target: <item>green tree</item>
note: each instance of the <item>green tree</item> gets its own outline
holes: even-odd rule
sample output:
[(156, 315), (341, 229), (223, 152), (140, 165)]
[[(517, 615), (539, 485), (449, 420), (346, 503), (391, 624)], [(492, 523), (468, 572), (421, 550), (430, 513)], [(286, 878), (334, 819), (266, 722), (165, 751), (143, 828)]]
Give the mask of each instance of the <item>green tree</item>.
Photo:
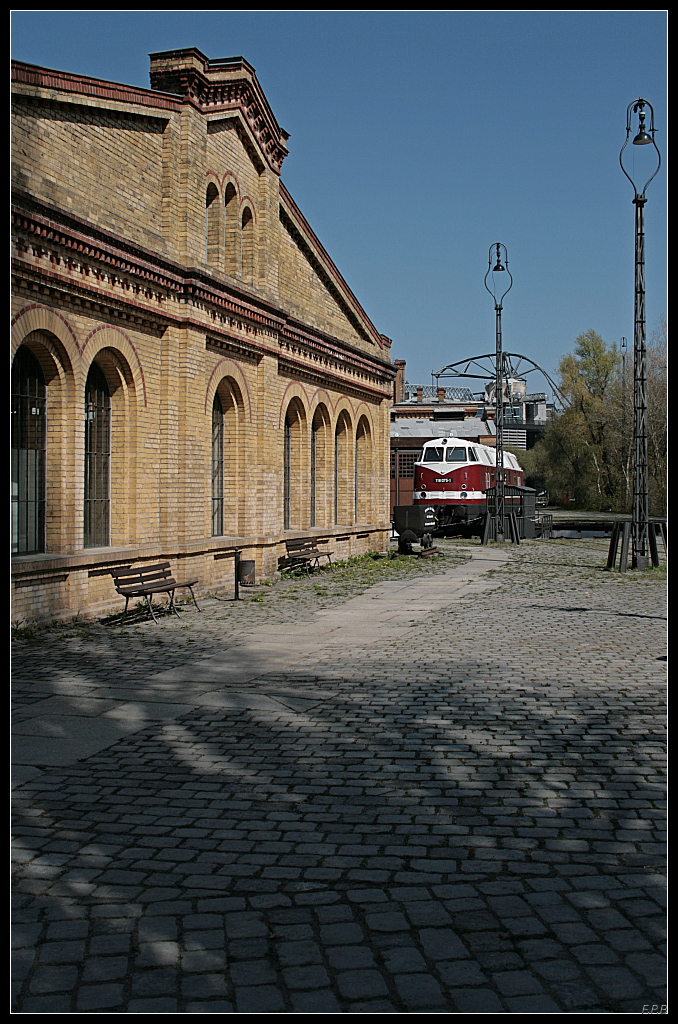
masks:
[[(559, 367), (559, 387), (568, 405), (548, 426), (543, 440), (530, 452), (525, 464), (526, 474), (534, 479), (542, 478), (553, 499), (562, 503), (573, 497), (579, 507), (629, 512), (631, 507), (633, 480), (633, 373), (632, 356), (623, 364), (619, 353), (592, 329), (577, 337), (573, 352), (562, 358)], [(662, 320), (647, 345), (648, 445), (650, 512), (655, 515), (665, 514), (666, 504), (667, 447), (666, 438), (666, 325)]]
[(616, 410), (611, 399), (617, 381), (620, 358), (614, 346), (609, 345), (592, 329), (577, 337), (574, 352), (563, 357), (558, 368), (561, 392), (568, 403), (568, 408), (554, 423), (548, 441), (553, 457), (550, 461), (556, 489), (574, 495), (579, 505), (597, 509), (612, 507), (618, 495), (620, 480), (620, 467), (615, 444), (610, 445), (611, 434), (615, 433)]

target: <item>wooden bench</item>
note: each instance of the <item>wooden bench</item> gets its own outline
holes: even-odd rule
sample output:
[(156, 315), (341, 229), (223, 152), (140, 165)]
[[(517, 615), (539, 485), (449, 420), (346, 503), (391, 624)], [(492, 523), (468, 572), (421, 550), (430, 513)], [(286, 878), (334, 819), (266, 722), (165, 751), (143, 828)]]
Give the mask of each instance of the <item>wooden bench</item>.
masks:
[(279, 568), (284, 569), (290, 569), (304, 567), (308, 576), (311, 567), (320, 567), (320, 558), (325, 557), (332, 568), (331, 556), (332, 552), (318, 548), (316, 540), (312, 538), (285, 541), (286, 549), (286, 555), (279, 560)]
[(118, 567), (111, 570), (117, 592), (126, 599), (125, 609), (123, 614), (127, 614), (129, 599), (134, 598), (145, 598), (150, 612), (155, 622), (157, 622), (152, 603), (152, 595), (165, 593), (169, 595), (170, 601), (169, 610), (179, 614), (175, 602), (175, 591), (180, 588), (188, 588), (198, 611), (202, 611), (199, 607), (192, 587), (199, 582), (198, 578), (177, 582), (171, 574), (169, 561), (150, 565), (129, 566)]

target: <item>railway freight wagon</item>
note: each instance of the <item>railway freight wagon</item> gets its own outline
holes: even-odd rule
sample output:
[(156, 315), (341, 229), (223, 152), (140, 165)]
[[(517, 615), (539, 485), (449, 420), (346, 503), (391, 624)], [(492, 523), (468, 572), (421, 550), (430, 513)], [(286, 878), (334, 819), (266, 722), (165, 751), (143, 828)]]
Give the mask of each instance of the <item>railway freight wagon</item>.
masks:
[[(413, 503), (434, 506), (438, 527), (466, 525), (482, 516), (486, 509), (486, 491), (496, 484), (496, 453), (494, 448), (456, 438), (439, 438), (426, 443), (419, 458), (415, 463)], [(524, 488), (524, 473), (514, 455), (504, 451), (504, 482), (506, 489), (506, 511), (513, 511), (513, 504), (519, 505), (520, 497), (512, 492), (513, 487)]]

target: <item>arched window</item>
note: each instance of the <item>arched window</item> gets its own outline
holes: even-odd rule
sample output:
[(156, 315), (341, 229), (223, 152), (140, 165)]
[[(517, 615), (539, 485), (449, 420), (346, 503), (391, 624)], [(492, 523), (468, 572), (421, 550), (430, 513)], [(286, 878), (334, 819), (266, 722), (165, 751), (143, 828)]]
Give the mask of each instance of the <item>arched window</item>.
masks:
[(370, 429), (368, 420), (363, 416), (360, 420), (356, 431), (355, 450), (355, 505), (354, 514), (356, 523), (374, 521), (374, 509), (376, 496), (373, 490), (372, 457), (372, 449)]
[(220, 266), (220, 246), (219, 217), (218, 190), (214, 182), (210, 182), (206, 191), (205, 252), (205, 260), (209, 265)]
[(335, 525), (340, 523), (348, 525), (352, 523), (355, 503), (353, 474), (354, 462), (351, 441), (351, 423), (346, 413), (341, 413), (336, 426), (335, 435), (334, 513)]
[(301, 529), (305, 527), (308, 517), (308, 457), (304, 410), (298, 400), (293, 399), (287, 409), (284, 425), (283, 444), (283, 519), (284, 529)]
[(310, 479), (310, 526), (315, 528), (317, 519), (317, 487), (318, 481), (317, 477), (318, 445), (318, 434), (320, 425), (315, 417), (311, 426), (311, 448)]
[(222, 403), (218, 393), (216, 393), (213, 401), (212, 418), (212, 536), (221, 536), (224, 532), (224, 412)]
[(44, 376), (38, 358), (23, 344), (18, 350), (11, 369), (12, 401), (12, 551), (16, 554), (42, 553), (45, 549), (46, 386)]
[(321, 403), (316, 409), (312, 420), (310, 441), (311, 445), (310, 456), (310, 510), (309, 523), (311, 527), (327, 525), (329, 520), (328, 515), (327, 500), (331, 482), (328, 478), (328, 470), (331, 474), (331, 454), (328, 448), (329, 426), (330, 419), (328, 409)]
[(238, 231), (238, 205), (236, 189), (230, 181), (226, 187), (224, 195), (225, 227), (224, 247), (225, 251), (225, 268), (227, 273), (233, 276), (238, 275), (240, 242)]
[(243, 280), (251, 283), (254, 279), (254, 221), (252, 211), (248, 206), (243, 211), (241, 224), (242, 228), (242, 274)]
[(340, 450), (339, 431), (338, 425), (335, 432), (334, 470), (334, 520), (335, 524), (339, 524), (339, 482), (340, 478), (339, 461)]
[(284, 514), (284, 530), (290, 529), (291, 521), (291, 483), (292, 461), (292, 426), (288, 413), (285, 418), (284, 429), (284, 479), (283, 492)]
[(111, 403), (110, 392), (106, 378), (96, 361), (91, 367), (87, 378), (85, 398), (85, 484), (84, 507), (84, 547), (108, 546), (110, 542), (110, 474), (111, 452)]

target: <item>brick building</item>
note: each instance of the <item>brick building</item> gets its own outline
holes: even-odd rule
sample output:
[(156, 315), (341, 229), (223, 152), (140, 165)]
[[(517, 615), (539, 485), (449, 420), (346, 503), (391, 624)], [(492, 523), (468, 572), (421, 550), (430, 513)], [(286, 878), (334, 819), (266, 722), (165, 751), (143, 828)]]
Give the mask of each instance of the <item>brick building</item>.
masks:
[(279, 178), (288, 138), (274, 117), (251, 66), (241, 57), (212, 61), (194, 48), (151, 54), (151, 89), (143, 89), (20, 63), (13, 64), (13, 395), (14, 619), (52, 619), (119, 608), (109, 571), (115, 566), (169, 559), (178, 575), (200, 575), (206, 589), (231, 581), (234, 548), (256, 561), (258, 576), (274, 573), (286, 539), (304, 535), (327, 539), (338, 557), (386, 547), (388, 540), (389, 409), (394, 377), (389, 340), (378, 333)]

